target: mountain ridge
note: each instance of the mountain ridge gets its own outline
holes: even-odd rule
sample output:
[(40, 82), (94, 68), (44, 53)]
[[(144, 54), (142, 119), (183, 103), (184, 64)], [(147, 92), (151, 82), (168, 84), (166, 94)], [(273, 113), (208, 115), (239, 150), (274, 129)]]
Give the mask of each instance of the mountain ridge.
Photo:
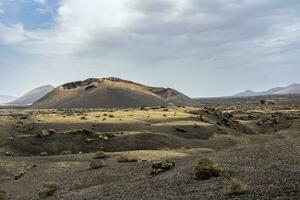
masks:
[(31, 90), (22, 96), (13, 101), (12, 101), (8, 104), (19, 105), (30, 105), (44, 96), (53, 90), (55, 88), (51, 85), (44, 85), (39, 87), (38, 87)]
[(284, 87), (278, 87), (272, 88), (266, 91), (256, 92), (255, 92), (251, 90), (247, 90), (243, 92), (233, 95), (235, 97), (259, 96), (270, 95), (276, 95), (293, 94), (300, 94), (300, 84), (296, 83), (294, 83)]
[(90, 78), (83, 81), (78, 81), (67, 83), (57, 87), (51, 92), (33, 104), (31, 108), (123, 108), (147, 106), (157, 106), (180, 105), (190, 105), (196, 103), (191, 98), (171, 88), (153, 87), (114, 77), (109, 77), (107, 78)]

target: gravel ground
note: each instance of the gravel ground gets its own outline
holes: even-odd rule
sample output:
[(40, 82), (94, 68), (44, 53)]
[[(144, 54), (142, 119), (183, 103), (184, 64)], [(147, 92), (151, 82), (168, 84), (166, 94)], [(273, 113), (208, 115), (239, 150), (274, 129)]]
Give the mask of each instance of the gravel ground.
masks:
[[(274, 199), (285, 200), (296, 200), (300, 199), (300, 134), (296, 136), (278, 139), (265, 143), (240, 147), (225, 151), (217, 152), (211, 152), (187, 151), (187, 156), (178, 158), (173, 158), (176, 164), (175, 169), (166, 172), (153, 177), (149, 177), (151, 169), (152, 161), (148, 161), (133, 163), (120, 163), (116, 161), (117, 155), (113, 154), (107, 159), (103, 161), (107, 164), (104, 168), (93, 170), (89, 170), (89, 162), (92, 158), (92, 154), (64, 156), (55, 156), (42, 158), (38, 157), (16, 158), (3, 158), (5, 162), (25, 163), (29, 166), (37, 166), (25, 172), (27, 173), (18, 180), (9, 179), (0, 185), (1, 189), (9, 192), (11, 199), (21, 200), (38, 199), (38, 193), (45, 182), (54, 182), (58, 185), (58, 189), (52, 197), (46, 199), (80, 200), (83, 199), (87, 200), (102, 199), (112, 200), (121, 199), (126, 199), (130, 200), (139, 199), (187, 199), (191, 200), (208, 199), (262, 199), (269, 200)], [(214, 160), (224, 167), (225, 172), (222, 176), (205, 181), (196, 181), (194, 177), (194, 169), (198, 159), (208, 157)], [(248, 190), (247, 194), (230, 196), (226, 192), (226, 188), (232, 178), (238, 179), (242, 182), (247, 185)]]

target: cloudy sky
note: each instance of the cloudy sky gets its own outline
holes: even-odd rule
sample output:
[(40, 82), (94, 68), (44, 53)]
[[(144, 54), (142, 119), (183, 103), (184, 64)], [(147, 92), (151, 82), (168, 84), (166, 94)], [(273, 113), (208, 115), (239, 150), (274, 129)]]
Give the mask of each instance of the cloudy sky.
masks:
[(246, 89), (261, 90), (276, 86), (284, 86), (294, 82), (300, 82), (300, 0), (295, 0), (0, 0), (0, 94), (5, 94), (17, 96), (37, 86), (50, 83), (56, 86), (65, 82), (84, 79), (90, 77), (105, 77), (114, 76), (155, 86), (173, 87), (193, 97), (216, 96), (231, 95)]

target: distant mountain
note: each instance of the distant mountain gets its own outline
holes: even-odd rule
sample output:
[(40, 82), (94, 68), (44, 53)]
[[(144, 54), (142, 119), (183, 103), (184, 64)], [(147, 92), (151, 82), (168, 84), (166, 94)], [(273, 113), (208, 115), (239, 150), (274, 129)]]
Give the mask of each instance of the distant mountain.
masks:
[(193, 101), (192, 99), (177, 91), (169, 88), (161, 88), (151, 87), (118, 78), (110, 77), (112, 78), (91, 78), (84, 81), (71, 82), (58, 87), (44, 97), (33, 104), (31, 108), (105, 108), (127, 108), (147, 106), (157, 106), (180, 105), (190, 105)]
[(15, 97), (14, 97), (6, 95), (0, 95), (0, 104), (3, 104), (8, 103), (15, 100), (17, 98)]
[(239, 93), (233, 96), (238, 97), (256, 96), (269, 95), (276, 95), (293, 94), (300, 94), (300, 84), (295, 83), (285, 87), (281, 87), (273, 88), (267, 91), (260, 92), (256, 92), (249, 90), (244, 91), (246, 92)]
[(11, 102), (10, 103), (10, 104), (19, 105), (31, 105), (33, 103), (46, 95), (54, 89), (54, 87), (50, 85), (46, 85), (34, 89), (17, 99)]

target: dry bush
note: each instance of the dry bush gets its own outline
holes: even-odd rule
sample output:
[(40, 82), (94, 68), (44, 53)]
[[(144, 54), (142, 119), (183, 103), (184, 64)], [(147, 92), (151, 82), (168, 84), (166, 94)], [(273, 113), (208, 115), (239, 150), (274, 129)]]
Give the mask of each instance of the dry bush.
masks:
[(95, 154), (94, 158), (97, 159), (101, 159), (109, 157), (108, 156), (108, 154), (103, 151), (97, 151)]
[(101, 168), (105, 166), (105, 163), (103, 161), (99, 160), (92, 160), (90, 163), (90, 169), (97, 169)]
[(227, 187), (226, 189), (226, 193), (229, 195), (240, 195), (244, 194), (248, 192), (248, 190), (247, 186), (237, 179), (232, 179), (230, 183)]
[(136, 157), (124, 154), (120, 156), (119, 156), (117, 160), (119, 162), (138, 162), (138, 158), (136, 158)]
[(46, 198), (53, 195), (56, 191), (57, 190), (57, 186), (56, 183), (52, 182), (47, 182), (49, 183), (44, 183), (43, 187), (42, 188), (38, 194), (41, 199)]
[(207, 158), (204, 158), (199, 161), (197, 166), (196, 167), (196, 180), (205, 180), (209, 179), (213, 177), (217, 177), (221, 175), (221, 174), (224, 170), (223, 168), (213, 161)]

